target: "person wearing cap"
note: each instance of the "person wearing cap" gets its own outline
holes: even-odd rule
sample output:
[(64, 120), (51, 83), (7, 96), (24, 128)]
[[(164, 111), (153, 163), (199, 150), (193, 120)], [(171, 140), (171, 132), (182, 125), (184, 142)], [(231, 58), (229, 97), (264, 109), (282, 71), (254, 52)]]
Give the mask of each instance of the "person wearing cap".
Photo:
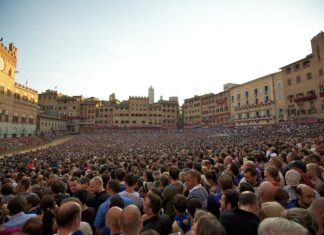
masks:
[(311, 181), (306, 174), (307, 171), (305, 163), (299, 160), (295, 160), (289, 163), (289, 169), (293, 169), (297, 171), (298, 171), (301, 176), (301, 182), (311, 187), (313, 187), (313, 185)]

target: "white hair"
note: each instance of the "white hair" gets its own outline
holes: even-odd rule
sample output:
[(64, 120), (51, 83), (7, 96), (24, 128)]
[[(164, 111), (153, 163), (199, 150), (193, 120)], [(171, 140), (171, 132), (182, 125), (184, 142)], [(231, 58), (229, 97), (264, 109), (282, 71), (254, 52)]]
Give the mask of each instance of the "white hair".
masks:
[(275, 217), (271, 218), (267, 218), (262, 221), (259, 226), (258, 231), (258, 235), (292, 235), (290, 234), (299, 235), (307, 235), (308, 233), (307, 229), (305, 228), (301, 225), (293, 221), (280, 217)]

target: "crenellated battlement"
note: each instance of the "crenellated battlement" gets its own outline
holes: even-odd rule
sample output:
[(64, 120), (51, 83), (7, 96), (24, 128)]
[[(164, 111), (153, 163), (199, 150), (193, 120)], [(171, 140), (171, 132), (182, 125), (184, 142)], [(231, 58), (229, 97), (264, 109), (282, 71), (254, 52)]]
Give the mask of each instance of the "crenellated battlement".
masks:
[(149, 97), (141, 96), (129, 96), (129, 99), (133, 99), (142, 100), (147, 100), (148, 98)]
[(13, 43), (11, 43), (10, 42), (9, 47), (6, 47), (1, 41), (0, 44), (0, 50), (1, 50), (12, 57), (16, 60), (17, 53), (17, 49)]
[(24, 85), (20, 84), (16, 82), (15, 83), (15, 87), (28, 91), (33, 93), (38, 94), (38, 91), (35, 90)]

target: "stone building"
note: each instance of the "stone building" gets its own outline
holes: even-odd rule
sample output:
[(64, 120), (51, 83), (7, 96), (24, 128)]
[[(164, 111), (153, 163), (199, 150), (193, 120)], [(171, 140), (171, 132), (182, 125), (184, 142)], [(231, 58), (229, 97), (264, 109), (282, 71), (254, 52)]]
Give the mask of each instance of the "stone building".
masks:
[(37, 103), (38, 101), (38, 92), (35, 90), (19, 83), (15, 82), (15, 76), (17, 60), (17, 49), (12, 42), (10, 43), (8, 48), (0, 41), (0, 138), (15, 137), (30, 136), (36, 134), (36, 120), (39, 110)]

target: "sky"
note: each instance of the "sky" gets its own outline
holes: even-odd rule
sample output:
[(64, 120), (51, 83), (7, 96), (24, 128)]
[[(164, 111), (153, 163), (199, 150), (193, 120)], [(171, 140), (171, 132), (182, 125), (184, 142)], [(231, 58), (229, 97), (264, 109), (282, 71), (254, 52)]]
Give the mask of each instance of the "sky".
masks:
[(25, 84), (41, 93), (48, 89), (55, 89), (67, 95), (80, 95), (107, 100), (111, 93), (115, 93), (117, 99), (124, 100), (131, 96), (148, 96), (148, 87), (153, 86), (155, 90), (155, 102), (162, 96), (166, 99), (171, 96), (179, 96), (180, 105), (184, 99), (209, 93), (217, 93), (223, 91), (223, 85), (227, 83), (243, 83), (278, 71), (281, 67), (303, 58), (311, 52), (310, 39), (324, 29), (324, 0), (228, 0), (224, 1), (212, 0), (72, 0), (0, 0), (0, 37), (6, 45), (13, 42), (18, 49), (18, 56), (16, 81)]

